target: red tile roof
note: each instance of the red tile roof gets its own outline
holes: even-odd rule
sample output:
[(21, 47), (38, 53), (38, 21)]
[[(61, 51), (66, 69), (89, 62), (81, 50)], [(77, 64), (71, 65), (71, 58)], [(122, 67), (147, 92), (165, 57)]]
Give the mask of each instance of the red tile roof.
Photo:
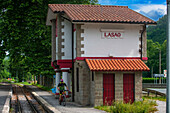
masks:
[(144, 62), (140, 59), (86, 59), (86, 62), (91, 71), (148, 71), (150, 70)]
[(116, 6), (98, 5), (87, 5), (69, 4), (49, 4), (49, 8), (55, 13), (66, 13), (73, 22), (103, 22), (120, 23), (137, 23), (152, 24), (156, 24), (156, 22), (134, 11), (130, 9), (126, 6)]

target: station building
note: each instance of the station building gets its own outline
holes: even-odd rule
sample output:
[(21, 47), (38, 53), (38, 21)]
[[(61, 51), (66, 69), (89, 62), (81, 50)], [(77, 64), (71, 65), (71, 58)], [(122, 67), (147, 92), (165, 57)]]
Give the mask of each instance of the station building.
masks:
[[(142, 72), (150, 70), (144, 62), (147, 61), (147, 44), (146, 25), (152, 25), (156, 24), (156, 22), (130, 9), (126, 6), (86, 5), (60, 4), (49, 4), (46, 25), (51, 26), (52, 34), (52, 60), (51, 64), (54, 68), (56, 72), (56, 84), (58, 84), (61, 76), (72, 91), (72, 98), (75, 102), (79, 103), (84, 106), (89, 105), (96, 106), (106, 104), (110, 104), (114, 101), (119, 101), (131, 102), (140, 100), (142, 96)], [(57, 67), (53, 64), (56, 63)]]

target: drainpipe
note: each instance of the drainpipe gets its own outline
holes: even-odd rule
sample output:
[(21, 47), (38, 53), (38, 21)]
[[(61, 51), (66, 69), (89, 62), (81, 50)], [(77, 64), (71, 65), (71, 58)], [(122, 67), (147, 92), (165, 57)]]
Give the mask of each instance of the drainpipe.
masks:
[(72, 100), (74, 103), (74, 24), (72, 22)]
[(141, 60), (142, 60), (143, 48), (143, 34), (146, 29), (146, 24), (144, 24), (144, 28), (141, 34)]

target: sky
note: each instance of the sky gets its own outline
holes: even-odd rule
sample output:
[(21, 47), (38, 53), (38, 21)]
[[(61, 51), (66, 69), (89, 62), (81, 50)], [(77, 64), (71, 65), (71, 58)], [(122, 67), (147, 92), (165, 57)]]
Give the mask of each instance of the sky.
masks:
[(166, 14), (167, 14), (166, 8), (167, 10), (166, 1), (167, 0), (98, 0), (99, 4), (104, 5), (114, 5), (123, 6), (127, 6), (131, 9), (136, 11), (137, 12), (138, 12), (155, 21), (158, 21), (159, 19), (160, 18)]

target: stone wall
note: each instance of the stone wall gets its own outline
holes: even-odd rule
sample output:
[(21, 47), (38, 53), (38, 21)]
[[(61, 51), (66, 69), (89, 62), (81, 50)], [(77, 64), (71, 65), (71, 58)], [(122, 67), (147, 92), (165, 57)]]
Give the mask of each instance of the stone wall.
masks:
[(135, 101), (138, 101), (142, 99), (142, 72), (135, 72)]
[(81, 44), (81, 41), (84, 41), (84, 37), (80, 34), (83, 34), (84, 33), (84, 29), (81, 29), (81, 26), (84, 24), (77, 24), (76, 27), (76, 57), (81, 57), (82, 53), (83, 55), (84, 53), (85, 52), (80, 49), (84, 48), (84, 44)]
[(146, 25), (142, 28), (146, 30), (144, 31), (143, 36), (143, 55), (141, 56), (146, 57), (147, 57), (147, 38)]
[[(75, 102), (81, 103), (80, 104), (85, 106), (89, 105), (94, 106), (98, 106), (103, 105), (103, 74), (106, 73), (111, 73), (115, 74), (115, 101), (123, 101), (123, 74), (126, 73), (130, 73), (135, 74), (135, 100), (138, 101), (142, 98), (142, 72), (93, 72), (94, 77), (94, 81), (92, 81), (92, 71), (90, 71), (85, 61), (76, 61), (75, 64), (75, 72), (74, 76), (75, 80)], [(79, 68), (79, 92), (77, 92), (77, 86), (76, 68)]]
[(61, 14), (58, 14), (57, 19), (57, 27), (58, 41), (58, 46), (57, 50), (58, 48), (56, 55), (57, 53), (58, 59), (56, 60), (60, 60), (63, 55), (64, 57), (64, 51), (63, 53), (61, 49), (64, 48), (64, 45), (62, 45), (62, 42), (64, 42), (64, 39), (62, 39), (63, 34), (64, 36), (64, 32), (62, 32), (63, 27), (64, 29), (64, 25), (62, 25), (62, 23), (64, 20), (65, 19), (61, 18)]
[[(94, 106), (104, 105), (103, 104), (103, 74), (106, 73), (111, 73), (115, 74), (115, 101), (123, 101), (123, 74), (126, 73), (131, 73), (133, 74), (134, 72), (96, 72), (95, 75), (95, 87)], [(135, 101), (137, 101), (141, 100), (142, 96), (142, 72), (135, 72), (135, 97)]]
[(115, 101), (123, 101), (123, 73), (121, 72), (116, 72), (115, 75)]
[[(147, 57), (147, 36), (146, 25), (142, 25), (144, 26), (140, 26), (143, 28), (138, 32), (140, 33), (139, 40), (140, 41), (139, 46), (139, 52), (141, 55), (141, 46), (142, 48), (142, 57)], [(142, 39), (141, 37), (141, 33), (143, 32)], [(141, 44), (141, 39), (142, 41), (142, 47)], [(144, 33), (143, 31), (144, 29)], [(145, 60), (145, 62), (146, 62), (146, 61)]]
[[(90, 105), (93, 106), (94, 106), (95, 94), (95, 72), (93, 72), (91, 70), (90, 75)], [(93, 73), (94, 80), (92, 82), (92, 73)]]
[[(77, 102), (84, 106), (90, 105), (90, 94), (89, 96), (90, 92), (90, 71), (85, 61), (76, 61), (74, 67), (75, 71), (74, 69), (75, 74), (74, 72), (75, 84), (75, 102)], [(77, 92), (77, 81), (76, 68), (79, 68), (79, 92)]]
[(95, 75), (94, 79), (95, 85), (95, 91), (94, 89), (95, 93), (94, 102), (94, 106), (104, 105), (103, 104), (103, 73), (99, 72), (96, 72)]

